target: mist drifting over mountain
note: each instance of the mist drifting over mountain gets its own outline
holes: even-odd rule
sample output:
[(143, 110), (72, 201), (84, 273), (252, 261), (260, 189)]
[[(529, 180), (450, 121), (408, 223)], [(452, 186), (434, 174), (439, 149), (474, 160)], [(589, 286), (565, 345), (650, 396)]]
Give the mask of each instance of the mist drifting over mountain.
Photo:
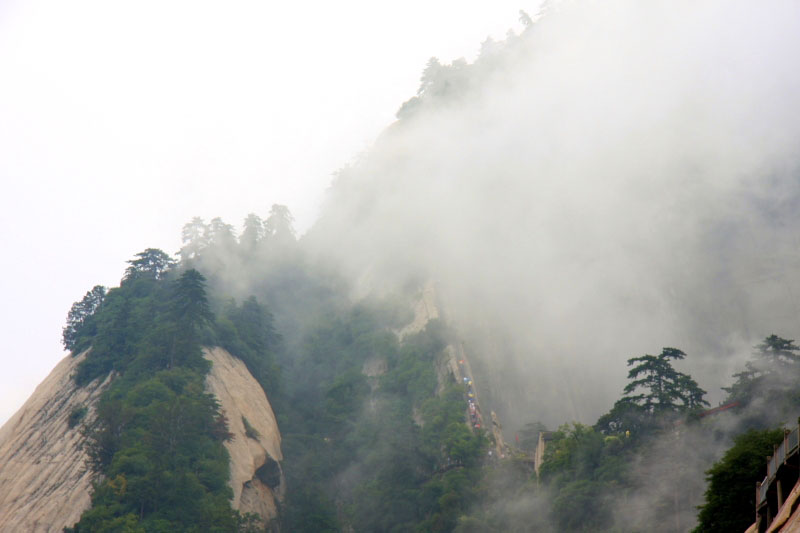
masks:
[(367, 153), (339, 173), (319, 221), (304, 239), (322, 256), (333, 257), (359, 280), (360, 291), (390, 290), (413, 279), (435, 279), (448, 316), (459, 327), (473, 354), (488, 368), (498, 408), (510, 422), (538, 419), (551, 423), (572, 419), (590, 421), (610, 407), (625, 381), (625, 359), (675, 345), (690, 354), (683, 364), (709, 393), (713, 404), (758, 340), (775, 331), (788, 337), (797, 336), (800, 202), (800, 72), (793, 54), (800, 48), (800, 6), (795, 2), (640, 2), (621, 0), (609, 2), (554, 2), (520, 34), (498, 43), (487, 41), (474, 64), (429, 62), (418, 95), (401, 106), (399, 118)]
[[(800, 345), (800, 303), (800, 74), (794, 54), (800, 47), (800, 2), (564, 0), (545, 3), (537, 13), (520, 12), (521, 32), (485, 41), (475, 61), (429, 59), (422, 72), (418, 92), (403, 102), (375, 144), (336, 172), (319, 217), (307, 232), (298, 236), (290, 206), (275, 202), (268, 213), (248, 213), (240, 231), (220, 217), (193, 216), (182, 229), (178, 254), (150, 246), (132, 257), (117, 287), (95, 286), (69, 310), (62, 340), (70, 354), (20, 412), (0, 429), (0, 482), (19, 510), (15, 524), (62, 520), (67, 532), (105, 529), (259, 531), (608, 531), (742, 531), (756, 515), (755, 530), (795, 511), (798, 454), (765, 470), (764, 455), (786, 452), (800, 409)], [(70, 484), (47, 472), (71, 464)], [(326, 87), (312, 83), (302, 87), (309, 99)], [(304, 146), (310, 159), (320, 154), (311, 142)], [(283, 145), (294, 144), (285, 120)]]

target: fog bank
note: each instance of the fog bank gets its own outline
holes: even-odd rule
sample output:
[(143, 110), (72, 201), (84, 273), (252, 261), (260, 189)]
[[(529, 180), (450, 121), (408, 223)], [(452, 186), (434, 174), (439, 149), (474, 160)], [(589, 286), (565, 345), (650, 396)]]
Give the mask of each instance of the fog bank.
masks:
[(791, 338), (797, 335), (799, 194), (800, 76), (793, 54), (800, 46), (800, 4), (788, 1), (769, 3), (707, 1), (615, 2), (564, 1), (555, 3), (520, 35), (499, 43), (486, 43), (475, 64), (428, 65), (418, 97), (402, 107), (400, 118), (358, 162), (340, 172), (318, 222), (304, 239), (322, 255), (335, 257), (367, 290), (383, 290), (416, 279), (434, 279), (449, 318), (459, 328), (473, 356), (485, 366), (496, 394), (494, 402), (511, 425), (537, 419), (553, 424), (571, 418), (593, 423), (620, 395), (627, 371), (625, 359), (676, 345), (689, 354), (681, 369), (690, 372), (715, 402), (731, 374), (749, 355), (751, 346), (772, 332)]

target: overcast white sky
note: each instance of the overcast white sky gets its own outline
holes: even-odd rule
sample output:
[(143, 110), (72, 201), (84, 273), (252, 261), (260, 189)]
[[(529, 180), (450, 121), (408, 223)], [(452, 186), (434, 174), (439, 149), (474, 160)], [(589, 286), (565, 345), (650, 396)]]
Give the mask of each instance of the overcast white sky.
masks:
[(116, 285), (130, 257), (148, 246), (174, 253), (180, 246), (180, 227), (193, 216), (218, 217), (238, 226), (249, 211), (265, 215), (272, 203), (288, 204), (301, 231), (310, 225), (332, 173), (369, 146), (379, 132), (392, 121), (398, 106), (415, 93), (423, 67), (431, 55), (447, 62), (460, 57), (472, 60), (487, 35), (501, 40), (509, 29), (519, 31), (518, 10), (536, 13), (539, 0), (369, 2), (353, 0), (335, 2), (199, 1), (0, 0), (0, 247), (4, 256), (0, 268), (0, 333), (4, 345), (0, 357), (0, 425), (17, 410), (63, 354), (59, 337), (69, 306), (95, 284)]

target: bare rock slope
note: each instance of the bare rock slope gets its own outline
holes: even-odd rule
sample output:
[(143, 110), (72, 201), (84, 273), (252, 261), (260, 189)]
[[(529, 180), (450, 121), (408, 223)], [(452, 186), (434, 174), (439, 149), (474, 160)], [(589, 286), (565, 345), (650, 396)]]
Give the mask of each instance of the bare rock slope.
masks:
[[(112, 378), (99, 379), (84, 387), (76, 387), (70, 376), (85, 354), (65, 357), (39, 386), (19, 411), (0, 428), (0, 532), (50, 533), (62, 531), (64, 527), (73, 525), (90, 505), (91, 479), (79, 424), (69, 428), (69, 419), (74, 410), (86, 407), (84, 422), (93, 419), (95, 405)], [(235, 437), (225, 444), (231, 458), (231, 486), (234, 492), (233, 507), (247, 513), (255, 513), (268, 521), (276, 516), (278, 503), (284, 495), (284, 479), (279, 463), (282, 459), (280, 444), (281, 438), (273, 412), (264, 392), (243, 363), (220, 348), (205, 350), (205, 355), (212, 363), (212, 369), (207, 378), (207, 389), (218, 398), (222, 409), (229, 421), (229, 430)], [(245, 418), (250, 428), (245, 427)]]
[(207, 389), (217, 397), (228, 420), (229, 430), (235, 437), (225, 443), (231, 458), (231, 474), (230, 485), (234, 492), (233, 507), (245, 513), (255, 513), (268, 521), (277, 515), (277, 505), (284, 495), (284, 479), (279, 463), (282, 459), (280, 444), (281, 438), (273, 411), (262, 388), (249, 372), (242, 361), (233, 357), (221, 347), (205, 350), (205, 355), (212, 363), (212, 368), (207, 378)]
[(90, 506), (91, 475), (86, 466), (87, 455), (80, 445), (83, 439), (79, 424), (70, 429), (68, 419), (75, 408), (87, 407), (84, 420), (92, 418), (94, 406), (110, 379), (97, 380), (82, 388), (76, 387), (70, 376), (79, 362), (85, 357), (85, 353), (76, 357), (66, 356), (37, 388), (21, 409), (0, 428), (0, 532), (59, 532), (77, 521), (84, 510)]

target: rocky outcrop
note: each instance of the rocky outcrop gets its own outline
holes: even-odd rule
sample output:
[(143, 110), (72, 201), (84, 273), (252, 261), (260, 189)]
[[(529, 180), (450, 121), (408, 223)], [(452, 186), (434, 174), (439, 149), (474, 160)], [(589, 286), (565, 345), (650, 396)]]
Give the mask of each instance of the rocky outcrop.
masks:
[(21, 409), (0, 428), (0, 531), (33, 533), (59, 532), (77, 522), (82, 512), (90, 506), (91, 476), (86, 461), (88, 456), (81, 445), (84, 439), (80, 431), (82, 423), (93, 419), (95, 403), (111, 379), (97, 380), (78, 389), (70, 377), (79, 362), (85, 357), (85, 353), (75, 357), (66, 356), (37, 388)]
[[(68, 356), (59, 363), (18, 412), (0, 428), (0, 532), (54, 533), (74, 524), (91, 504), (91, 480), (81, 427), (93, 419), (96, 402), (110, 382), (111, 377), (96, 380), (84, 387), (77, 387), (70, 377), (85, 353), (76, 357)], [(207, 389), (218, 398), (234, 438), (225, 444), (231, 458), (231, 486), (234, 494), (233, 507), (245, 513), (256, 513), (268, 522), (277, 515), (277, 506), (284, 493), (284, 480), (279, 461), (281, 461), (280, 436), (274, 414), (263, 390), (241, 361), (219, 348), (205, 350), (205, 355), (213, 364), (207, 379)]]
[(445, 388), (454, 382), (458, 383), (462, 383), (463, 378), (458, 363), (459, 357), (464, 355), (458, 354), (456, 348), (453, 344), (449, 344), (445, 348), (443, 352), (436, 358), (435, 365), (437, 380), (437, 385), (436, 394), (441, 395)]
[[(497, 413), (491, 412), (491, 427), (485, 426), (471, 367), (463, 345), (457, 342), (452, 342), (436, 357), (435, 364), (437, 383), (436, 394), (441, 395), (447, 387), (454, 382), (467, 387), (468, 399), (465, 407), (466, 423), (471, 430), (476, 431), (490, 430), (492, 434), (492, 439), (499, 457), (504, 457), (508, 450), (502, 435), (502, 428)], [(396, 333), (401, 340), (406, 336), (421, 332), (431, 320), (442, 318), (442, 314), (437, 304), (437, 298), (435, 284), (429, 280), (422, 289), (414, 309), (414, 316), (411, 322)], [(368, 371), (375, 364), (373, 360), (368, 360), (361, 371), (368, 376), (373, 375)], [(418, 426), (422, 426), (422, 419), (415, 410), (414, 419)]]
[(406, 336), (412, 334), (417, 333), (423, 330), (429, 321), (439, 318), (440, 314), (436, 302), (436, 293), (433, 281), (428, 281), (423, 288), (415, 306), (413, 320), (396, 333), (401, 340)]
[(279, 463), (282, 459), (280, 444), (281, 438), (273, 411), (262, 388), (250, 373), (242, 361), (233, 357), (221, 348), (205, 349), (205, 357), (213, 363), (206, 382), (208, 391), (216, 396), (228, 421), (230, 433), (235, 436), (224, 444), (230, 454), (231, 484), (234, 495), (232, 506), (244, 513), (256, 513), (267, 522), (276, 517), (278, 504), (282, 500), (285, 491), (283, 474)]

